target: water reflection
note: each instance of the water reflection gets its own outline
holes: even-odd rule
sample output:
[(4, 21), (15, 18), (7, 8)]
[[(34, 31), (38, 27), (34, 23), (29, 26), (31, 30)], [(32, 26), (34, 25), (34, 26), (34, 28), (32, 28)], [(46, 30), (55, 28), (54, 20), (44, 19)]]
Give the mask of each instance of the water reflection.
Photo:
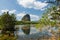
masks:
[[(18, 32), (18, 35), (25, 35), (22, 29), (21, 28), (25, 25), (17, 25), (15, 26), (20, 28), (19, 29), (17, 32)], [(34, 27), (30, 27), (30, 34), (33, 34), (39, 32), (39, 30)]]
[(21, 40), (28, 40), (33, 39), (34, 40), (39, 39), (37, 40), (42, 39), (43, 40), (43, 38), (47, 38), (47, 40), (53, 36), (55, 34), (50, 33), (52, 32), (49, 31), (54, 30), (54, 32), (57, 32), (58, 28), (52, 27), (50, 28), (46, 27), (42, 28), (42, 31), (40, 31), (34, 27), (30, 27), (30, 33), (31, 34), (27, 35), (20, 29), (24, 26), (22, 25), (16, 25), (16, 27), (20, 27), (19, 28), (18, 32), (17, 30), (18, 40), (20, 39)]
[(34, 27), (30, 27), (30, 33), (31, 34), (27, 35), (20, 29), (24, 26), (22, 25), (15, 25), (20, 28), (19, 29), (17, 32), (18, 38), (18, 40), (21, 39), (19, 40), (23, 40), (27, 39), (25, 40), (33, 39), (34, 39), (34, 40), (40, 36), (42, 36), (38, 34), (43, 34), (39, 32), (39, 30)]

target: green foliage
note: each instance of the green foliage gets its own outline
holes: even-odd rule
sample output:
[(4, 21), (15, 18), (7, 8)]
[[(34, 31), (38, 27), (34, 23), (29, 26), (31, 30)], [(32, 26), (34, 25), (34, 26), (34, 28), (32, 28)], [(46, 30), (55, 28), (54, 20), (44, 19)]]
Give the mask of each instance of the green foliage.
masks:
[(4, 31), (14, 31), (15, 29), (14, 30), (15, 24), (16, 19), (14, 14), (10, 15), (9, 16), (9, 12), (4, 12), (1, 16), (1, 23), (0, 23), (2, 28), (4, 29), (2, 29), (4, 33)]
[[(36, 24), (36, 26), (37, 28), (41, 28), (46, 26), (51, 26), (54, 27), (56, 25), (56, 20), (53, 20), (51, 21), (51, 19), (49, 18), (49, 16), (53, 16), (53, 15), (50, 15), (52, 11), (56, 11), (57, 8), (55, 6), (52, 7), (47, 9), (47, 10), (44, 12), (44, 14), (42, 15), (42, 18), (40, 18), (40, 20), (39, 20), (39, 24)], [(56, 19), (56, 16), (55, 16)], [(49, 14), (49, 15), (48, 14)], [(54, 17), (53, 18), (54, 18)]]
[(34, 21), (16, 21), (16, 25), (20, 25), (27, 24), (38, 24), (37, 20), (36, 22)]
[(11, 14), (10, 16), (9, 12), (4, 12), (0, 17), (0, 29), (2, 30), (2, 34), (0, 34), (0, 40), (16, 40), (16, 36), (15, 38), (14, 33), (15, 27), (14, 29), (15, 26), (16, 18), (14, 14)]
[(17, 37), (16, 37), (11, 34), (10, 36), (7, 34), (0, 34), (0, 40), (17, 40)]

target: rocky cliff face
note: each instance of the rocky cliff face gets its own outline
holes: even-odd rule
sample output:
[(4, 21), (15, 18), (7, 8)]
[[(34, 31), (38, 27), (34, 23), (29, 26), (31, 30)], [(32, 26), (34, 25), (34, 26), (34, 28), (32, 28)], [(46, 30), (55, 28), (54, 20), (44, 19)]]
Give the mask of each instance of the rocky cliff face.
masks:
[[(24, 25), (22, 28), (23, 32), (28, 35), (30, 32), (30, 25), (28, 24), (29, 25)], [(30, 21), (30, 15), (28, 14), (26, 14), (22, 19), (23, 22)]]
[(31, 15), (27, 14), (22, 18), (22, 21), (30, 21), (30, 16)]

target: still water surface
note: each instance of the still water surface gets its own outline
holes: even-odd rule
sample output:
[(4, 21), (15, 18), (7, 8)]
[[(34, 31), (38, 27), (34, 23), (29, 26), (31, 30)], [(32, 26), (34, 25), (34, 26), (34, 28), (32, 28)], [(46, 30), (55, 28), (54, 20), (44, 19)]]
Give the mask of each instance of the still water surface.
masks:
[(18, 37), (18, 40), (28, 40), (33, 39), (34, 40), (39, 39), (37, 38), (44, 36), (42, 35), (47, 36), (49, 37), (53, 35), (50, 31), (49, 33), (49, 30), (52, 30), (52, 29), (56, 31), (57, 31), (57, 28), (53, 27), (54, 28), (49, 28), (48, 30), (48, 26), (47, 28), (43, 28), (41, 33), (38, 29), (37, 29), (34, 27), (30, 27), (30, 34), (28, 35), (24, 34), (24, 32), (20, 29), (24, 26), (22, 25), (16, 25), (16, 27), (19, 27), (19, 30), (15, 32)]

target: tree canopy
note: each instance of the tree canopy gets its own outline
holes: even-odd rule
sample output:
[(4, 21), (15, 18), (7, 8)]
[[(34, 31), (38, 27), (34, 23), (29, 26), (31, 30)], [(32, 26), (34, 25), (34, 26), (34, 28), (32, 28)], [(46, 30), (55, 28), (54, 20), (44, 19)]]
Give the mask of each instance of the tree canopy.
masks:
[(14, 30), (15, 24), (16, 19), (14, 14), (10, 15), (9, 12), (5, 12), (1, 15), (0, 19), (1, 21), (0, 22), (3, 32), (2, 30), (3, 34), (5, 30), (5, 32), (8, 31), (14, 31), (15, 29)]

